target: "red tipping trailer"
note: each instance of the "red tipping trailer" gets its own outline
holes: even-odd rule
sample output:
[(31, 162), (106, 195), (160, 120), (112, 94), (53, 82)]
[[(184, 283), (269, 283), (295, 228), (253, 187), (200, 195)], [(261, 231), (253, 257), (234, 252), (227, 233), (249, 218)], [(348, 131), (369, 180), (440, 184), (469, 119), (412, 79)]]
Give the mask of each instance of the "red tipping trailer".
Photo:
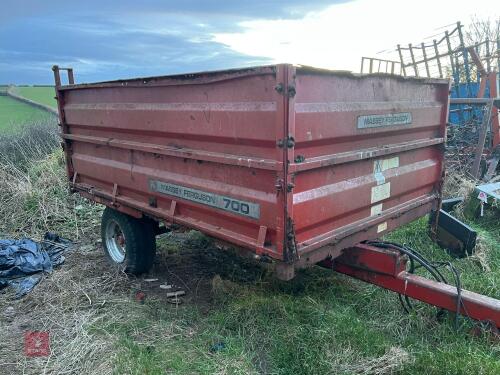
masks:
[(276, 261), (279, 276), (286, 279), (293, 277), (295, 269), (338, 257), (346, 248), (354, 248), (362, 241), (374, 239), (406, 223), (439, 209), (443, 170), (445, 128), (447, 120), (449, 82), (444, 80), (404, 78), (386, 75), (361, 75), (282, 64), (242, 69), (84, 84), (75, 84), (72, 70), (67, 68), (69, 85), (61, 85), (60, 68), (54, 67), (61, 128), (71, 190), (107, 206), (103, 219), (103, 242), (109, 258), (135, 272), (148, 271), (154, 256), (154, 233), (156, 222), (175, 223), (195, 229)]

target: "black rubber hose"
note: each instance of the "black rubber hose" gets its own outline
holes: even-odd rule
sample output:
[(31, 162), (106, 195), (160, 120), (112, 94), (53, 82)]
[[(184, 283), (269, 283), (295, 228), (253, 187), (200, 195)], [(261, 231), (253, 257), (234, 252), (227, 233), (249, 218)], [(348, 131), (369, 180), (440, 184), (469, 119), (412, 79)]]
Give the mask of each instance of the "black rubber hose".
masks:
[[(368, 241), (367, 244), (378, 247), (385, 248), (391, 248), (397, 250), (402, 253), (407, 255), (410, 260), (410, 273), (413, 273), (416, 267), (414, 263), (415, 259), (423, 267), (439, 282), (448, 283), (442, 274), (431, 263), (426, 260), (424, 256), (417, 252), (412, 249), (394, 243), (388, 242)], [(402, 295), (398, 293), (398, 297), (403, 308), (408, 314), (413, 307), (408, 296), (405, 295), (406, 305), (403, 301)], [(444, 311), (441, 308), (440, 311)]]
[[(414, 273), (414, 270), (419, 266), (415, 266), (414, 261), (416, 260), (423, 267), (431, 273), (438, 282), (443, 282), (450, 285), (437, 267), (443, 266), (447, 266), (452, 273), (457, 291), (457, 301), (455, 319), (455, 327), (458, 331), (459, 323), (459, 316), (460, 308), (463, 307), (465, 315), (468, 315), (464, 304), (461, 297), (461, 284), (460, 275), (458, 271), (451, 262), (430, 262), (421, 254), (417, 251), (404, 245), (401, 245), (389, 242), (368, 241), (367, 244), (383, 248), (391, 248), (399, 251), (409, 257), (410, 261), (410, 268), (409, 273)], [(399, 293), (399, 299), (405, 311), (410, 312), (407, 306), (412, 307), (408, 297), (405, 294), (406, 306), (403, 302), (402, 295)], [(444, 309), (440, 309), (440, 311), (444, 311)]]
[(442, 282), (449, 284), (439, 271), (435, 270), (435, 268), (424, 258), (420, 256), (405, 248), (395, 244), (383, 242), (368, 242), (367, 244), (384, 248), (392, 248), (401, 252), (407, 255), (411, 258), (413, 258), (423, 266), (437, 281)]

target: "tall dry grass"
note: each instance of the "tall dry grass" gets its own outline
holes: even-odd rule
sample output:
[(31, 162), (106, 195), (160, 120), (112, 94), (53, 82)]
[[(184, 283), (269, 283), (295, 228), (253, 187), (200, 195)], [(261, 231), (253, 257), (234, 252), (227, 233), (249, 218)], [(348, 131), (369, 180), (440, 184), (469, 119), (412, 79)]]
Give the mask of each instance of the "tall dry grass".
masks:
[(11, 167), (17, 169), (26, 170), (33, 161), (40, 160), (44, 158), (58, 148), (60, 140), (58, 133), (57, 123), (53, 120), (51, 121), (47, 120), (33, 123), (27, 123), (20, 127), (19, 131), (12, 133), (4, 134), (0, 134), (0, 162), (3, 168)]
[[(90, 246), (90, 250), (84, 250), (85, 246), (76, 246), (67, 255), (65, 264), (43, 280), (31, 293), (18, 301), (7, 287), (0, 297), (0, 373), (51, 374), (112, 374), (113, 368), (112, 363), (116, 355), (111, 351), (115, 341), (100, 334), (93, 328), (105, 322), (114, 322), (125, 314), (121, 304), (128, 301), (119, 287), (128, 284), (126, 276), (108, 267), (96, 246)], [(39, 122), (32, 124), (27, 124), (14, 134), (0, 135), (0, 238), (13, 237), (27, 237), (40, 239), (46, 231), (55, 232), (65, 237), (89, 244), (95, 237), (99, 223), (99, 207), (74, 194), (69, 193), (64, 156), (60, 146), (57, 124), (53, 122)], [(24, 333), (31, 330), (50, 332), (52, 354), (48, 357), (30, 358), (24, 355)]]
[(0, 236), (41, 238), (46, 231), (51, 231), (73, 239), (77, 239), (95, 232), (96, 227), (99, 222), (99, 214), (100, 208), (76, 195), (70, 195), (68, 189), (68, 181), (65, 172), (64, 155), (59, 145), (60, 141), (57, 125), (53, 122), (41, 122), (33, 124), (27, 124), (16, 133), (0, 136), (0, 215), (2, 219), (0, 223)]

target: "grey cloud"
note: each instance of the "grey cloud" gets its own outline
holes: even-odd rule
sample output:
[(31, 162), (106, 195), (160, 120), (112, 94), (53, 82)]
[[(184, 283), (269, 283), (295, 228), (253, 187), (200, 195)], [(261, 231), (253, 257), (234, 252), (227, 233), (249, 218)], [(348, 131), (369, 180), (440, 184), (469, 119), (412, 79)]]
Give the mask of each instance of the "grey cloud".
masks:
[(211, 41), (211, 34), (218, 32), (233, 32), (239, 29), (238, 23), (244, 20), (270, 18), (293, 18), (308, 10), (319, 9), (338, 1), (257, 1), (251, 2), (229, 1), (157, 1), (153, 0), (139, 1), (126, 0), (119, 2), (89, 0), (84, 3), (55, 0), (48, 3), (32, 0), (11, 2), (7, 0), (7, 12), (0, 16), (0, 83), (51, 83), (52, 79), (50, 68), (55, 63), (72, 65), (81, 80), (88, 81), (217, 69), (270, 63), (267, 57), (242, 55), (219, 43)]

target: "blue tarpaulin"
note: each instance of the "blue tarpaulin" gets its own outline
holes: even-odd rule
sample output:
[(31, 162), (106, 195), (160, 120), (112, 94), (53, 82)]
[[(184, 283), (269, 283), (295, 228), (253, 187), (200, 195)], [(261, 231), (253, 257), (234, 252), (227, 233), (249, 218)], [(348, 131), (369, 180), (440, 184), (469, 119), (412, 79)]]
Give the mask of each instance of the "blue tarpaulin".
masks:
[(62, 253), (68, 248), (70, 241), (62, 238), (55, 234), (51, 233), (46, 233), (42, 242), (36, 242), (30, 239), (23, 239), (19, 240), (9, 239), (0, 239), (0, 289), (10, 286), (14, 288), (16, 292), (16, 297), (21, 297), (30, 292), (41, 279), (44, 272), (48, 273), (52, 272), (53, 268), (63, 263), (65, 259)]

